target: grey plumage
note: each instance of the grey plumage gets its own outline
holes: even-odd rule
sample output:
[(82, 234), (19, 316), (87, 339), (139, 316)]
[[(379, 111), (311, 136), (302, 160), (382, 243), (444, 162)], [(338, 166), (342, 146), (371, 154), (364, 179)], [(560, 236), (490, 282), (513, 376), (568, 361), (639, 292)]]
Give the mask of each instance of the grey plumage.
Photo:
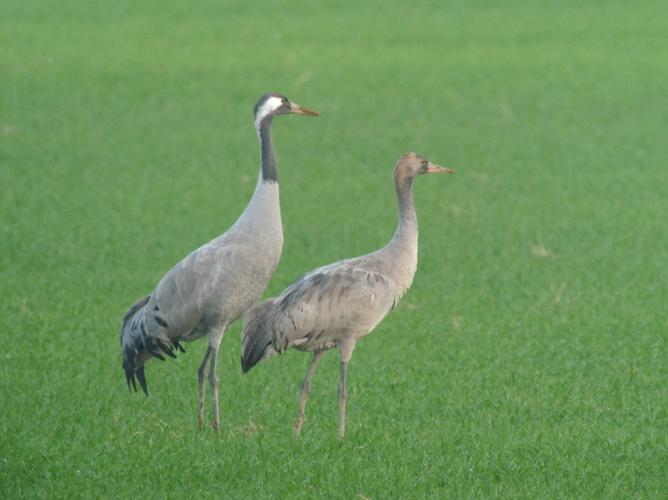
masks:
[(304, 275), (278, 296), (256, 305), (247, 312), (244, 321), (241, 367), (245, 373), (259, 362), (291, 347), (314, 353), (313, 360), (303, 384), (300, 402), (300, 411), (294, 433), (300, 433), (311, 377), (316, 364), (324, 351), (337, 347), (341, 353), (340, 410), (340, 437), (345, 431), (345, 384), (347, 365), (357, 341), (372, 331), (397, 304), (411, 284), (417, 267), (418, 225), (412, 194), (412, 180), (417, 175), (425, 173), (452, 173), (452, 170), (431, 164), (422, 156), (411, 153), (401, 157), (395, 166), (394, 177), (399, 209), (399, 221), (394, 236), (384, 248), (370, 254), (324, 266)]
[(121, 341), (124, 369), (128, 385), (136, 390), (135, 376), (146, 396), (148, 393), (144, 369), (145, 363), (152, 357), (164, 360), (164, 355), (175, 357), (177, 350), (185, 352), (180, 342), (195, 340), (205, 335), (209, 337), (209, 346), (198, 372), (199, 398), (199, 425), (203, 426), (204, 377), (207, 365), (213, 403), (213, 427), (219, 429), (218, 380), (216, 373), (216, 361), (218, 348), (227, 327), (236, 320), (261, 296), (280, 259), (283, 241), (276, 162), (271, 136), (272, 117), (282, 114), (318, 115), (313, 111), (303, 108), (278, 94), (266, 94), (260, 98), (254, 109), (254, 122), (260, 143), (261, 167), (256, 189), (247, 207), (234, 224), (225, 233), (197, 249), (178, 263), (162, 278), (153, 292), (133, 305), (124, 316), (121, 327)]

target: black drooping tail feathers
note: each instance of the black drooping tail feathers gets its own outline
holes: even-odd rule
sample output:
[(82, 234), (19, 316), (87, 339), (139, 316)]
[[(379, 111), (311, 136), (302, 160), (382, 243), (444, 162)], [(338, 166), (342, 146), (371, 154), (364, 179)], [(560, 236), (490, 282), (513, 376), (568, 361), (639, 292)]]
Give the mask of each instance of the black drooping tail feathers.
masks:
[[(125, 315), (122, 321), (120, 339), (122, 349), (123, 363), (128, 389), (137, 391), (135, 376), (138, 381), (145, 395), (148, 396), (144, 365), (152, 355), (163, 361), (165, 360), (158, 348), (171, 357), (175, 358), (174, 348), (185, 351), (178, 341), (172, 341), (168, 343), (159, 339), (152, 338), (147, 335), (145, 325), (146, 307), (150, 298), (150, 294), (136, 302)], [(162, 323), (167, 326), (163, 319), (157, 322)]]
[(242, 373), (246, 373), (259, 362), (279, 352), (275, 348), (273, 344), (273, 338), (269, 312), (274, 304), (274, 300), (271, 299), (253, 306), (245, 315), (244, 322), (241, 360), (242, 368)]
[(144, 347), (143, 336), (141, 330), (145, 308), (150, 296), (150, 294), (135, 303), (127, 312), (123, 318), (121, 327), (120, 338), (123, 360), (123, 367), (129, 389), (137, 391), (135, 380), (135, 375), (139, 382), (142, 389), (147, 397), (148, 394), (144, 370), (144, 364), (149, 357)]

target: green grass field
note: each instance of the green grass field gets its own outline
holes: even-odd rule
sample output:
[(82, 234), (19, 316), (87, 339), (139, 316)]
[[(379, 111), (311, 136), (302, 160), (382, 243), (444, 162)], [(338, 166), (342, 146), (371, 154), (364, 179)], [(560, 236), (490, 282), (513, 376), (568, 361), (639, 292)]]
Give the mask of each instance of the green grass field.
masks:
[[(431, 498), (485, 497), (582, 498), (668, 498), (668, 91), (668, 10), (664, 2), (411, 2), (128, 2), (45, 2), (11, 0), (0, 5), (0, 395), (0, 497)], [(196, 371), (207, 345), (204, 339), (186, 346), (186, 356), (146, 367), (151, 397), (128, 393), (121, 367), (118, 333), (120, 318), (183, 255), (225, 230), (245, 207), (256, 180), (259, 153), (250, 115), (257, 97), (274, 90), (321, 112), (320, 119), (280, 118), (275, 124), (285, 238), (283, 259), (265, 295), (277, 294), (306, 269), (384, 246), (394, 230), (396, 214), (391, 168), (401, 153), (414, 150), (458, 171), (455, 176), (419, 178), (414, 186), (420, 224), (420, 264), (413, 286), (400, 305), (356, 350), (349, 369), (348, 425), (345, 442), (337, 441), (338, 354), (328, 353), (316, 374), (301, 440), (291, 438), (299, 387), (311, 357), (295, 351), (269, 361), (242, 377), (239, 364), (240, 323), (229, 330), (220, 351), (222, 433), (196, 431)]]

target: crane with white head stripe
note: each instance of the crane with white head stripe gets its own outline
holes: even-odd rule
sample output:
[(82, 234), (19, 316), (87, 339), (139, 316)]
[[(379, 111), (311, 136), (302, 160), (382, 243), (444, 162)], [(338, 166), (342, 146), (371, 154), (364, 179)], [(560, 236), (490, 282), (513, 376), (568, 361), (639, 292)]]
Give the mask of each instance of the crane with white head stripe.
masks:
[(199, 409), (198, 416), (200, 429), (204, 424), (204, 401), (205, 377), (208, 376), (212, 400), (213, 417), (212, 422), (214, 429), (219, 430), (219, 385), (216, 369), (218, 350), (226, 329), (261, 297), (280, 259), (283, 242), (276, 159), (271, 134), (273, 118), (278, 115), (291, 114), (318, 116), (316, 112), (293, 103), (283, 95), (274, 93), (261, 96), (254, 109), (254, 122), (260, 145), (261, 164), (257, 185), (249, 203), (237, 220), (226, 232), (198, 248), (175, 265), (159, 282), (153, 292), (140, 300), (129, 309), (122, 321), (120, 336), (124, 369), (128, 387), (137, 390), (135, 379), (148, 397), (145, 373), (145, 363), (153, 357), (163, 360), (165, 355), (175, 357), (177, 349), (185, 353), (181, 343), (207, 336), (209, 345), (198, 372)]

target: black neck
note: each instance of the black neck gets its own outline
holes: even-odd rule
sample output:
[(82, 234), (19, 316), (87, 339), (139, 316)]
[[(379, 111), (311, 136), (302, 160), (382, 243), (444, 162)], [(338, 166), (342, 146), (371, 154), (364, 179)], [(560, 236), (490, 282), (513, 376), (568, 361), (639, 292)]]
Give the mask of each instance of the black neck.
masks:
[(275, 154), (271, 135), (272, 117), (268, 116), (260, 123), (259, 134), (261, 145), (261, 158), (262, 178), (264, 182), (274, 183), (278, 181), (276, 162)]

